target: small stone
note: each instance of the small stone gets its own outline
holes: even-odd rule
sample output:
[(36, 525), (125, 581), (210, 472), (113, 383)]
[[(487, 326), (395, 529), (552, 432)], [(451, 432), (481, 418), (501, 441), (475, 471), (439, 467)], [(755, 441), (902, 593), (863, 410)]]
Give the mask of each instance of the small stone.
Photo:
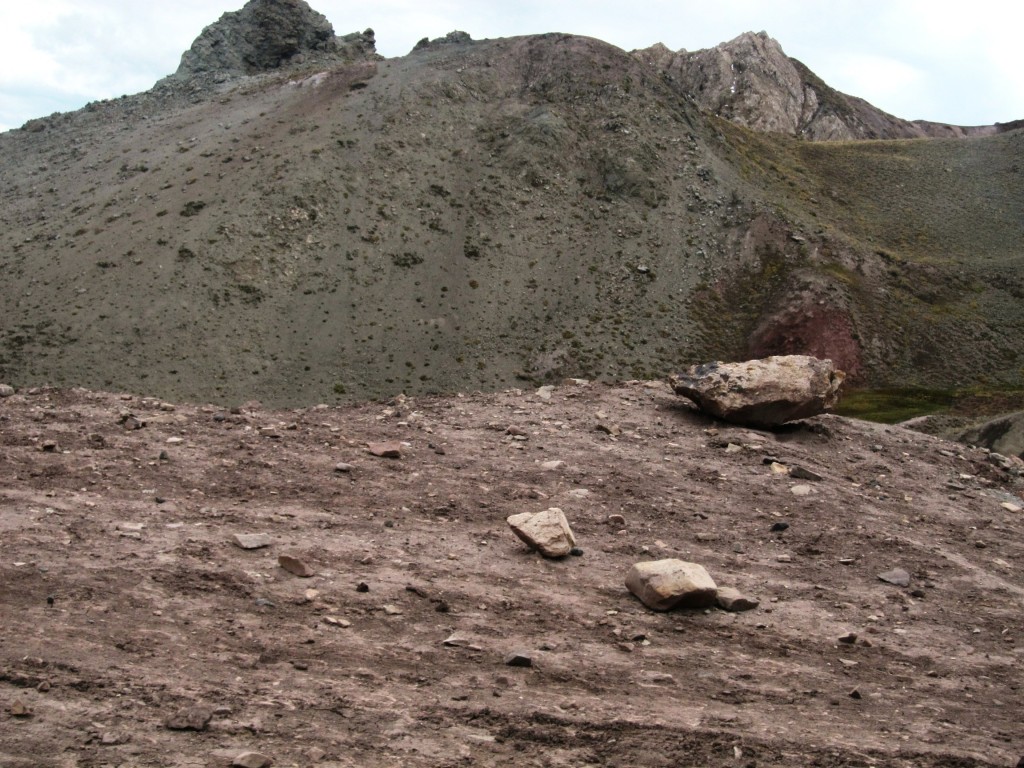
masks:
[(326, 624), (343, 628), (348, 628), (352, 626), (350, 621), (341, 618), (330, 616), (326, 616), (323, 620)]
[(726, 454), (731, 454), (738, 453), (743, 451), (743, 447), (740, 445), (732, 443), (728, 443), (725, 450)]
[(1000, 505), (1003, 509), (1013, 513), (1018, 513), (1024, 510), (1020, 505), (1010, 502), (1005, 502)]
[(15, 389), (11, 386), (7, 384), (0, 384), (0, 398), (5, 398), (13, 396), (15, 393)]
[(235, 544), (239, 547), (245, 550), (252, 550), (267, 547), (272, 543), (270, 537), (266, 534), (261, 533), (249, 534), (241, 533), (243, 534), (234, 534), (232, 538)]
[(714, 604), (717, 587), (705, 568), (698, 564), (675, 559), (643, 562), (634, 564), (627, 575), (625, 582), (627, 589), (652, 610), (665, 611), (674, 608), (707, 608)]
[(792, 556), (788, 554), (782, 554), (777, 556), (776, 561), (780, 563), (788, 563), (792, 562)]
[(175, 436), (176, 437), (171, 437), (166, 440), (166, 443), (173, 445), (181, 444), (185, 442), (184, 438)]
[(575, 557), (580, 557), (584, 555), (584, 550), (579, 547), (573, 547), (568, 554)]
[(382, 608), (383, 612), (387, 615), (392, 616), (398, 616), (403, 614), (403, 611), (398, 607), (394, 605), (390, 604), (385, 604)]
[(824, 480), (822, 476), (802, 466), (797, 465), (790, 468), (789, 474), (794, 478), (816, 482)]
[(326, 751), (318, 747), (314, 747), (307, 750), (306, 755), (310, 760), (312, 762), (318, 762), (324, 759), (327, 755)]
[(756, 609), (759, 605), (759, 601), (744, 595), (737, 589), (730, 587), (719, 587), (716, 594), (716, 603), (719, 608), (728, 612), (741, 612)]
[(9, 707), (9, 711), (12, 717), (21, 718), (28, 718), (33, 716), (33, 711), (24, 702), (17, 698)]
[(529, 436), (529, 433), (524, 429), (515, 425), (511, 425), (505, 429), (505, 434), (512, 436), (525, 438)]
[(769, 464), (771, 472), (775, 474), (779, 474), (788, 475), (790, 471), (788, 466), (778, 462), (773, 461)]
[(308, 578), (314, 576), (315, 572), (310, 566), (300, 559), (289, 555), (279, 555), (278, 562), (280, 567), (290, 573), (301, 578)]
[(838, 642), (842, 644), (851, 645), (855, 643), (858, 637), (856, 633), (850, 632), (838, 638)]
[(909, 586), (911, 578), (910, 574), (905, 569), (897, 568), (878, 574), (878, 578), (884, 582), (898, 586), (903, 587)]
[(780, 521), (773, 524), (770, 529), (771, 532), (781, 532), (787, 530), (790, 526), (789, 522)]
[(58, 443), (54, 440), (45, 440), (40, 444), (40, 448), (41, 452), (54, 453), (58, 452)]
[(624, 516), (620, 514), (612, 514), (608, 516), (606, 521), (609, 526), (622, 528), (626, 525), (626, 521)]
[(359, 582), (356, 587), (356, 591), (360, 593), (367, 593), (370, 589), (368, 584), (364, 582)]
[(450, 647), (468, 647), (471, 643), (470, 637), (463, 633), (456, 631), (443, 641), (443, 645)]
[(345, 474), (351, 473), (356, 468), (352, 465), (344, 462), (340, 462), (334, 466), (334, 472)]
[(859, 689), (855, 688), (855, 689), (851, 690), (849, 694), (848, 693), (849, 697), (855, 700), (859, 700), (862, 698), (862, 694), (860, 693)]
[(272, 759), (261, 753), (252, 751), (248, 751), (240, 754), (234, 758), (231, 764), (232, 768), (267, 768), (273, 764)]
[(402, 455), (402, 450), (403, 446), (400, 442), (393, 441), (389, 442), (373, 442), (367, 444), (367, 450), (371, 455), (382, 458), (395, 459), (400, 459)]
[(811, 486), (802, 484), (800, 485), (791, 486), (790, 491), (794, 496), (807, 496), (811, 494), (812, 490)]
[(617, 436), (621, 435), (621, 427), (617, 424), (609, 424), (601, 422), (596, 425), (595, 429), (608, 435), (613, 436)]
[(577, 543), (562, 510), (556, 507), (536, 513), (525, 512), (507, 517), (506, 521), (515, 534), (529, 546), (541, 552), (546, 557), (555, 558), (567, 556)]
[(531, 654), (525, 651), (518, 651), (510, 654), (505, 658), (504, 662), (507, 666), (518, 667), (533, 667), (533, 660)]
[(51, 684), (49, 681), (43, 680), (36, 686), (36, 690), (42, 693), (48, 692), (51, 688)]
[(541, 463), (541, 468), (546, 471), (553, 471), (559, 469), (564, 466), (565, 462), (561, 460), (552, 460)]
[(184, 730), (205, 731), (212, 717), (212, 709), (202, 706), (182, 708), (167, 718), (164, 723), (166, 728), (173, 730)]
[(536, 391), (536, 396), (542, 400), (549, 401), (551, 398), (555, 386), (551, 385), (540, 386)]

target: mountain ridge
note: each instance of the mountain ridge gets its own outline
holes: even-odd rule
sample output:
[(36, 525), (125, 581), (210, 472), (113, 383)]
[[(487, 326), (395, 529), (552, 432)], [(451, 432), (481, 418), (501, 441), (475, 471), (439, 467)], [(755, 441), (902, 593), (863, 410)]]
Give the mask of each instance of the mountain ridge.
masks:
[(60, 383), (147, 392), (169, 398), (292, 404), (408, 393), (491, 389), (574, 376), (607, 379), (654, 378), (695, 361), (798, 352), (832, 357), (864, 386), (906, 382), (952, 386), (981, 380), (1018, 385), (1024, 318), (1017, 305), (1020, 222), (1006, 213), (1022, 207), (1018, 162), (1020, 133), (927, 142), (811, 142), (753, 131), (702, 111), (659, 69), (607, 43), (563, 33), (473, 42), (457, 32), (396, 59), (381, 59), (366, 47), (367, 33), (356, 33), (365, 45), (294, 58), (260, 73), (167, 78), (147, 93), (92, 105), (0, 136), (5, 316), (0, 331), (0, 376), (17, 384)]

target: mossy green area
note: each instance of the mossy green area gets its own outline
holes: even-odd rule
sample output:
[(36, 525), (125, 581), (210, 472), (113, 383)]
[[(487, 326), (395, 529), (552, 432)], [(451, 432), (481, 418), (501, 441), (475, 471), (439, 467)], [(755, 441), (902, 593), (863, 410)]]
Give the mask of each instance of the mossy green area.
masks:
[(950, 391), (908, 388), (902, 389), (857, 390), (846, 392), (834, 412), (838, 415), (870, 421), (892, 424), (920, 416), (948, 412), (955, 402), (957, 393)]
[(833, 412), (838, 415), (870, 421), (891, 424), (926, 415), (949, 414), (961, 417), (983, 419), (1013, 411), (1024, 410), (1024, 388), (947, 390), (916, 388), (888, 388), (882, 389), (848, 390)]

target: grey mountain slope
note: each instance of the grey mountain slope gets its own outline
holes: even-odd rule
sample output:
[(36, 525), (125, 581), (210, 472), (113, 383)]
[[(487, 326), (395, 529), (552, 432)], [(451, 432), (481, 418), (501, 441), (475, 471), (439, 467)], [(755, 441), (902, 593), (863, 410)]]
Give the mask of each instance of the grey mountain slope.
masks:
[(285, 405), (352, 397), (497, 388), (573, 375), (614, 380), (657, 377), (694, 361), (779, 352), (806, 352), (833, 357), (860, 382), (1018, 381), (1024, 315), (1018, 305), (1021, 222), (1006, 213), (1024, 206), (1017, 168), (1021, 133), (957, 141), (835, 147), (760, 135), (703, 113), (647, 62), (596, 40), (561, 34), (476, 42), (458, 35), (388, 61), (360, 48), (288, 63), (254, 75), (228, 74), (211, 90), (204, 77), (163, 81), (154, 91), (51, 117), (0, 136), (0, 257), (3, 261), (0, 377), (19, 385), (51, 383), (134, 390), (167, 397), (231, 402), (255, 397)]

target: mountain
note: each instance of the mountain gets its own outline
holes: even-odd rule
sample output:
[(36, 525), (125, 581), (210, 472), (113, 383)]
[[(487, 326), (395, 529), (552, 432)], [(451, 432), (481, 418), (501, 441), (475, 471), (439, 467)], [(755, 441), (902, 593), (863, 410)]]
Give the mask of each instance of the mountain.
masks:
[(631, 54), (597, 40), (562, 33), (474, 42), (464, 32), (422, 43), (407, 56), (382, 60), (370, 31), (335, 37), (330, 24), (299, 0), (256, 0), (204, 30), (175, 72), (148, 92), (37, 120), (0, 136), (1, 378), (21, 386), (48, 383), (134, 391), (176, 399), (239, 402), (254, 397), (281, 406), (409, 393), (487, 390), (572, 376), (613, 380), (658, 377), (691, 362), (793, 352), (831, 356), (861, 385), (1021, 385), (1023, 204), (1020, 130), (929, 141), (813, 142), (730, 123), (685, 94), (679, 58)]
[(633, 53), (642, 61), (661, 72), (678, 92), (703, 110), (755, 130), (778, 132), (813, 140), (895, 139), (902, 138), (949, 138), (990, 135), (1022, 127), (1024, 121), (988, 126), (963, 127), (920, 120), (908, 121), (888, 114), (859, 98), (838, 92), (826, 84), (801, 62), (786, 55), (779, 43), (764, 32), (748, 33), (713, 48), (691, 52), (683, 50), (674, 53), (661, 44)]

